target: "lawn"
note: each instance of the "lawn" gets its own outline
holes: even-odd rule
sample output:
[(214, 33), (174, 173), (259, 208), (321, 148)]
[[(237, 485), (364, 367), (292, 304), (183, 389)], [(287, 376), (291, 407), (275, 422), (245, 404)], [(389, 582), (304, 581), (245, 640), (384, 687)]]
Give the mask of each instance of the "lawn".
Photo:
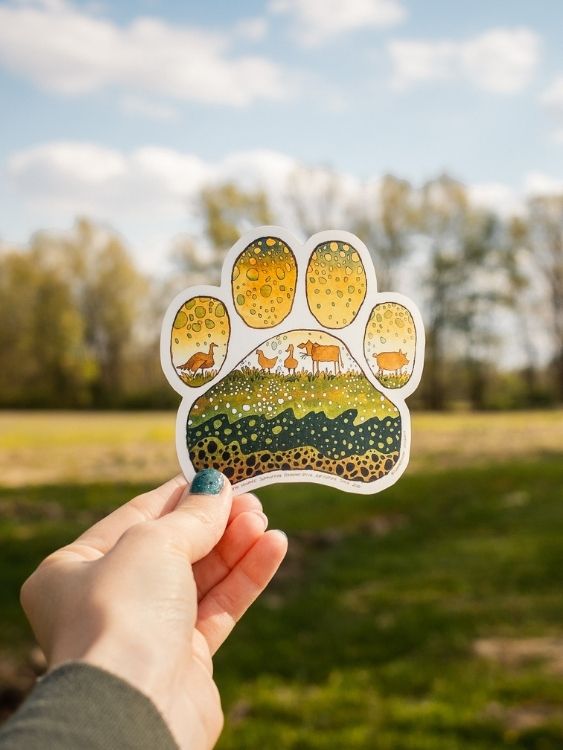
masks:
[[(269, 747), (279, 749), (487, 750), (501, 747), (531, 750), (550, 750), (563, 746), (563, 433), (562, 412), (540, 414), (415, 416), (413, 465), (395, 487), (375, 497), (350, 495), (313, 485), (268, 487), (259, 493), (274, 526), (288, 531), (291, 551), (273, 587), (243, 620), (216, 660), (216, 677), (223, 695), (227, 727), (219, 748), (230, 750)], [(173, 415), (73, 415), (7, 414), (0, 417), (0, 451), (4, 450), (4, 483), (0, 490), (0, 603), (2, 612), (0, 678), (6, 708), (29, 678), (31, 640), (20, 613), (16, 598), (21, 580), (44, 554), (72, 537), (101, 514), (173, 471), (174, 459), (169, 443), (173, 430)]]

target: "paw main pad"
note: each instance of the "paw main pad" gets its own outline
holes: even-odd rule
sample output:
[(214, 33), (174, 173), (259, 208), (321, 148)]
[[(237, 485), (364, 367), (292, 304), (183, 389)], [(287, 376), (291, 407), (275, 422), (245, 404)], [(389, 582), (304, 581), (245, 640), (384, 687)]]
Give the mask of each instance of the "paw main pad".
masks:
[(264, 227), (235, 245), (224, 263), (222, 287), (198, 287), (186, 290), (173, 301), (164, 320), (161, 351), (163, 368), (172, 386), (184, 396), (178, 419), (177, 447), (181, 465), (188, 478), (196, 471), (211, 466), (224, 472), (233, 484), (246, 489), (277, 481), (312, 481), (333, 484), (352, 491), (374, 492), (392, 483), (406, 467), (410, 440), (409, 416), (403, 399), (416, 387), (422, 367), (423, 333), (419, 314), (410, 301), (395, 294), (376, 294), (375, 274), (367, 250), (357, 238), (344, 232), (319, 233), (302, 248), (282, 230)]

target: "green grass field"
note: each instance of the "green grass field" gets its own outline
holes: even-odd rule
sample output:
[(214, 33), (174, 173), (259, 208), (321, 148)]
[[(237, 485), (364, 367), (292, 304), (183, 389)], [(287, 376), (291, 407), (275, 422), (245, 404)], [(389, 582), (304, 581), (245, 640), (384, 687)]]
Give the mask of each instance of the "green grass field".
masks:
[[(376, 497), (351, 495), (313, 485), (270, 486), (259, 493), (274, 526), (288, 531), (291, 549), (278, 577), (261, 602), (248, 613), (216, 659), (216, 677), (222, 692), (227, 722), (220, 748), (224, 750), (275, 749), (491, 750), (502, 747), (520, 750), (554, 750), (563, 744), (563, 416), (561, 412), (498, 415), (415, 416), (412, 465), (396, 486)], [(0, 487), (0, 695), (7, 710), (29, 682), (32, 641), (16, 603), (20, 583), (42, 556), (74, 536), (102, 514), (175, 470), (172, 444), (173, 414), (67, 415), (6, 413), (0, 416), (0, 470), (4, 479)]]

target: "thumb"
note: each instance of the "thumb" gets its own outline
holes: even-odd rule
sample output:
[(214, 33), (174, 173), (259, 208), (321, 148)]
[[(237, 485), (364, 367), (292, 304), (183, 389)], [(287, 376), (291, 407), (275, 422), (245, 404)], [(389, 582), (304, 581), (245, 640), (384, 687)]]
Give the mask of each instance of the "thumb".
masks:
[(186, 555), (192, 564), (207, 555), (221, 538), (227, 525), (233, 499), (231, 486), (227, 478), (217, 470), (207, 467), (195, 475), (190, 486), (182, 496), (174, 510), (157, 520), (156, 524), (166, 531), (170, 538)]

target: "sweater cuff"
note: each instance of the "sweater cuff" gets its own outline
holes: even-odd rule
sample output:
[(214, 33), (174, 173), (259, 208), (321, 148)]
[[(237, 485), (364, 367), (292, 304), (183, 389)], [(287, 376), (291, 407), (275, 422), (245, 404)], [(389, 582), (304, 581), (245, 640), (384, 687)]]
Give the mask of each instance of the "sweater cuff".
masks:
[(102, 669), (83, 662), (68, 662), (55, 669), (40, 680), (28, 698), (16, 713), (0, 730), (0, 750), (43, 750), (47, 748), (93, 750), (116, 748), (124, 750), (178, 750), (178, 746), (157, 707), (147, 696), (125, 681)]

